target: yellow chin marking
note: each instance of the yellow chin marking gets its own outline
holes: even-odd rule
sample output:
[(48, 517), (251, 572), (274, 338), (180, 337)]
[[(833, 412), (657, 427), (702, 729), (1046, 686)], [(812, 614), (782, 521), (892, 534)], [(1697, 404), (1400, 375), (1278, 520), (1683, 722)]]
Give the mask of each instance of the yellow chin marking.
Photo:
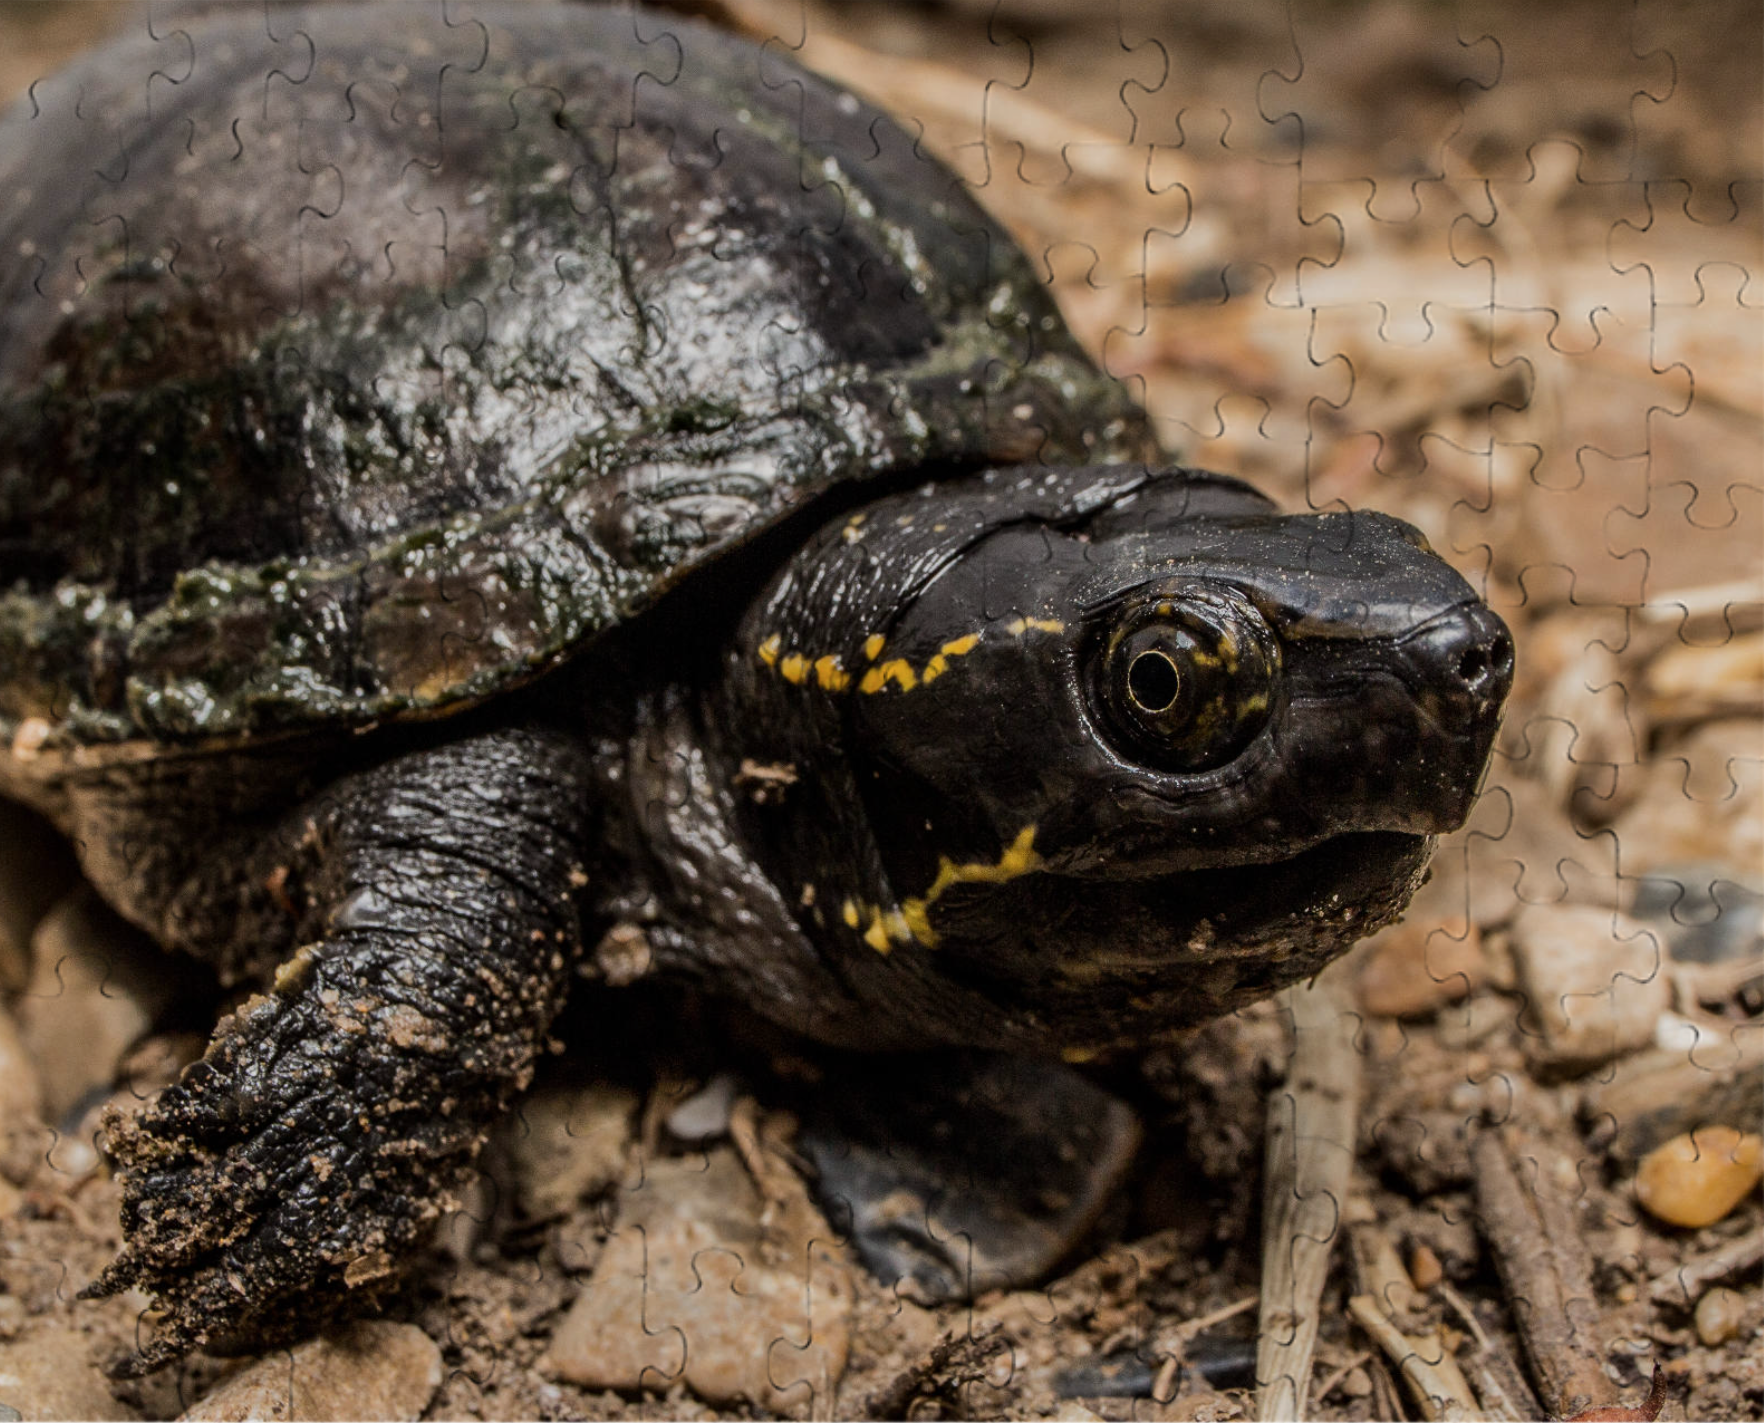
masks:
[(915, 940), (927, 949), (935, 946), (939, 938), (930, 921), (930, 909), (953, 885), (969, 883), (1003, 883), (1038, 870), (1042, 861), (1034, 849), (1036, 825), (1025, 826), (996, 862), (970, 862), (958, 864), (947, 857), (940, 857), (938, 874), (923, 895), (905, 900), (897, 910), (885, 911), (876, 905), (863, 905), (848, 899), (843, 903), (842, 916), (849, 928), (857, 929), (867, 916), (869, 922), (862, 935), (864, 941), (879, 952), (887, 955), (895, 944)]
[(790, 653), (782, 658), (778, 665), (778, 670), (788, 682), (799, 685), (803, 683), (809, 675), (810, 663), (806, 657), (798, 653)]
[(871, 634), (865, 641), (863, 645), (863, 653), (866, 659), (873, 662), (878, 656), (885, 644), (885, 637), (881, 634)]
[(781, 637), (777, 634), (773, 634), (762, 642), (757, 650), (758, 658), (769, 667), (776, 667), (781, 651)]

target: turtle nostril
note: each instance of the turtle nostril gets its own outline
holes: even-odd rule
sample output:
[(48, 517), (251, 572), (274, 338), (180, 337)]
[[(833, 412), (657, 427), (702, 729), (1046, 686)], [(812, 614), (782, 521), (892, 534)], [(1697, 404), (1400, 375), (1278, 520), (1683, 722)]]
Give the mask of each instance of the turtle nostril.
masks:
[(1509, 635), (1504, 630), (1497, 633), (1491, 644), (1490, 653), (1492, 665), (1503, 673), (1510, 672), (1512, 668), (1514, 649)]
[(1458, 662), (1458, 674), (1466, 681), (1472, 682), (1480, 678), (1489, 666), (1489, 656), (1481, 647), (1473, 647), (1464, 651)]

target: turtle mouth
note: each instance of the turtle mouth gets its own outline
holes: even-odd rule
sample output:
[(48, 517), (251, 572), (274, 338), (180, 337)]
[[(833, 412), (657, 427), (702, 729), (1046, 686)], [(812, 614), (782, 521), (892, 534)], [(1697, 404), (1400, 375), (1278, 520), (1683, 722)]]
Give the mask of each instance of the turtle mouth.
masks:
[(1215, 957), (1254, 956), (1279, 947), (1294, 934), (1306, 940), (1336, 939), (1342, 948), (1397, 915), (1417, 887), (1434, 842), (1433, 836), (1399, 831), (1367, 831), (1338, 834), (1295, 854), (1281, 858), (1162, 874), (1141, 883), (1170, 954), (1187, 958), (1197, 951)]
[(1000, 1040), (1050, 1038), (1064, 1045), (1091, 1048), (1132, 1045), (1223, 1015), (1316, 973), (1359, 939), (1397, 918), (1422, 880), (1435, 843), (1431, 835), (1384, 830), (1341, 833), (1282, 859), (1154, 874), (1134, 880), (1048, 872), (1028, 875), (983, 895), (951, 897), (945, 944), (938, 957), (939, 971), (993, 1005)]

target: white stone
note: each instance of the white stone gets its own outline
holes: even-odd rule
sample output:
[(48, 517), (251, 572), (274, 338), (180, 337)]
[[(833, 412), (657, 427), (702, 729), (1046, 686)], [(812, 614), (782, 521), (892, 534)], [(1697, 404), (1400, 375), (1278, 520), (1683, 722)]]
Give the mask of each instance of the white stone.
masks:
[(1533, 905), (1520, 912), (1511, 926), (1511, 947), (1521, 990), (1526, 996), (1526, 1026), (1542, 1036), (1526, 1038), (1527, 1048), (1539, 1065), (1583, 1071), (1652, 1044), (1660, 1016), (1669, 1009), (1670, 988), (1659, 937), (1624, 915), (1601, 907)]

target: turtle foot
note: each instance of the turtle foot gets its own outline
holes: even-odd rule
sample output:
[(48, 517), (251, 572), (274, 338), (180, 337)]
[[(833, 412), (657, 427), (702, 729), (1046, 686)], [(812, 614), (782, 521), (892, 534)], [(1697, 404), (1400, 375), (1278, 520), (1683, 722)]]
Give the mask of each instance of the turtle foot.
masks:
[(1082, 1240), (1127, 1172), (1140, 1141), (1140, 1127), (1131, 1108), (1062, 1063), (976, 1052), (854, 1058), (817, 1085), (797, 1144), (818, 1171), (822, 1206), (876, 1277), (922, 1303), (969, 1299), (993, 1289), (1019, 1287), (1047, 1273)]

